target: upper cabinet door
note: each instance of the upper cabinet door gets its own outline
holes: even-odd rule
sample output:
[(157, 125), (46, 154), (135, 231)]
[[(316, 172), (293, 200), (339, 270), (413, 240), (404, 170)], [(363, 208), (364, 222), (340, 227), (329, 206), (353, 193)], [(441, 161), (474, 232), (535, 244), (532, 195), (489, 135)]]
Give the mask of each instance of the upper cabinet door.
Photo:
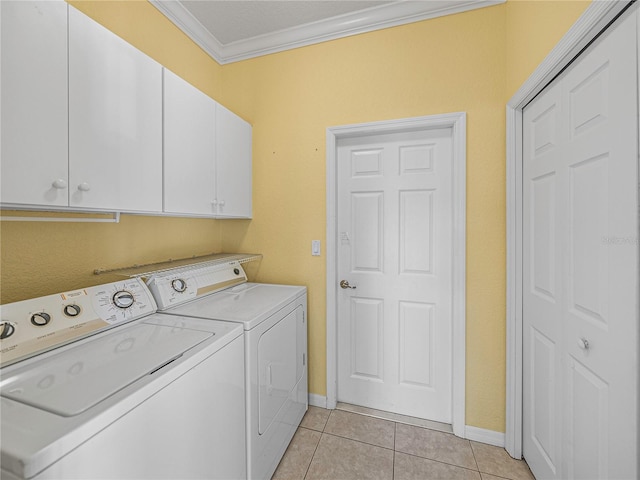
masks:
[(69, 173), (70, 205), (74, 207), (110, 209), (127, 211), (162, 212), (162, 69), (159, 64), (80, 12), (69, 7)]
[(2, 203), (54, 206), (64, 206), (68, 205), (67, 170), (68, 147), (67, 112), (67, 4), (63, 1), (0, 1), (1, 15), (1, 158), (1, 199)]
[(164, 74), (164, 212), (193, 215), (214, 215), (216, 211), (215, 206), (215, 140), (216, 102), (173, 73), (165, 69)]
[(251, 125), (221, 105), (217, 105), (216, 138), (217, 197), (218, 217), (252, 218), (252, 129)]

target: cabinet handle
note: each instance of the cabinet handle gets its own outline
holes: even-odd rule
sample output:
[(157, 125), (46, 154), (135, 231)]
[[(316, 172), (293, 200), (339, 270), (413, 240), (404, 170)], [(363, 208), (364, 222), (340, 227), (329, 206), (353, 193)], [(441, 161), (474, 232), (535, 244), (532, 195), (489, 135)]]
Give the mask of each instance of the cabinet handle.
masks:
[(65, 180), (61, 179), (57, 179), (52, 183), (52, 187), (56, 189), (66, 189), (67, 187), (67, 183)]
[(225, 201), (224, 200), (220, 200), (218, 204), (222, 207), (224, 207), (225, 203)]
[(91, 188), (89, 184), (85, 182), (82, 182), (82, 183), (78, 185), (78, 190), (83, 191), (81, 192), (86, 192), (90, 191)]
[(218, 205), (218, 201), (216, 200), (214, 200), (210, 203), (214, 206), (217, 206)]

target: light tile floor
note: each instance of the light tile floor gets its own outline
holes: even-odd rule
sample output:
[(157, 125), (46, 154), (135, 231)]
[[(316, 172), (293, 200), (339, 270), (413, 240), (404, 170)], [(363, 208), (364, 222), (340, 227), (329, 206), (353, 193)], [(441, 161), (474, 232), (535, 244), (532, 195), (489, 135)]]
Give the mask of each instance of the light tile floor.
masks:
[(353, 480), (357, 479), (404, 480), (498, 480), (502, 479), (519, 480), (534, 480), (526, 462), (512, 459), (504, 449), (459, 438), (451, 434), (339, 410), (327, 410), (316, 407), (310, 407), (274, 474), (273, 480)]

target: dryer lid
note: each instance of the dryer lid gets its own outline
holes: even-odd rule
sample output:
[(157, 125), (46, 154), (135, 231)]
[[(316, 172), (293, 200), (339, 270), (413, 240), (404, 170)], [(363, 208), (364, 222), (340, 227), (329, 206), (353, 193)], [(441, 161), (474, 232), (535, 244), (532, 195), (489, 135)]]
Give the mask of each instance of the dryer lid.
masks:
[(143, 377), (157, 370), (214, 334), (208, 332), (139, 323), (128, 328), (121, 327), (101, 337), (89, 340), (85, 343), (48, 357), (17, 370), (8, 378), (3, 379), (0, 395), (61, 416), (74, 416), (90, 408)]

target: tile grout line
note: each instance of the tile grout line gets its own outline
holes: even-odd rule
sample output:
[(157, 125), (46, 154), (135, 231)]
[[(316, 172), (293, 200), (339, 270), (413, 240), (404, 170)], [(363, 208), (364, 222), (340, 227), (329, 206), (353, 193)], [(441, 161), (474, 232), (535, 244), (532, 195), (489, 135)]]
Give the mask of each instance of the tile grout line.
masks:
[(306, 478), (309, 472), (312, 463), (318, 448), (323, 435), (324, 435), (324, 430), (326, 427), (326, 425), (331, 414), (331, 413), (327, 416), (327, 420), (325, 421), (321, 431), (319, 432), (321, 436), (315, 448), (308, 466), (303, 477), (303, 480), (306, 480)]
[(467, 440), (469, 442), (469, 446), (472, 452), (473, 457), (476, 464), (477, 471), (480, 473), (481, 480), (482, 480), (482, 472), (480, 472), (479, 466), (475, 453), (475, 451), (471, 443), (471, 441)]
[(397, 428), (397, 422), (394, 422), (394, 435), (393, 452), (392, 473), (392, 480), (395, 480), (395, 468), (396, 452), (396, 448)]
[[(479, 470), (467, 467), (452, 463), (445, 462), (440, 460), (437, 460), (433, 458), (421, 456), (416, 454), (409, 453), (401, 451), (397, 452), (402, 454), (420, 459), (426, 460), (437, 463), (462, 469), (467, 470), (472, 472), (483, 473), (479, 471)], [(506, 478), (506, 480), (512, 480), (505, 477), (500, 478)], [(498, 475), (493, 475), (496, 476)]]

